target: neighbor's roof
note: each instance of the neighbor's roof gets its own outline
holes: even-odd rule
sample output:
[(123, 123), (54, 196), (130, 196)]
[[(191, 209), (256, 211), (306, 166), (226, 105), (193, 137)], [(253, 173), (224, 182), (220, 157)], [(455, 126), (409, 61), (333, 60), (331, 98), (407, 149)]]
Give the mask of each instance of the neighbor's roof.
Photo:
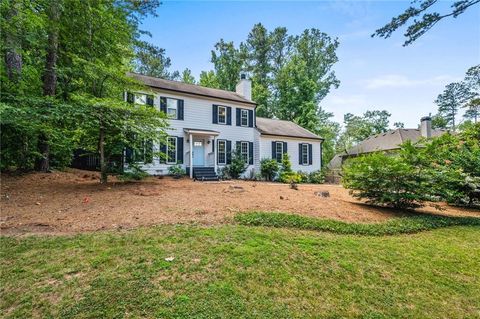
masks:
[(323, 140), (322, 138), (318, 136), (296, 124), (294, 122), (267, 118), (257, 117), (256, 120), (256, 127), (259, 132), (263, 135), (269, 135), (291, 137), (303, 138)]
[(253, 101), (249, 100), (238, 94), (234, 92), (224, 90), (209, 88), (197, 85), (187, 84), (182, 82), (167, 80), (139, 74), (135, 73), (128, 73), (128, 77), (129, 76), (143, 83), (148, 86), (155, 88), (171, 91), (185, 93), (214, 98), (237, 102), (245, 103), (253, 105), (257, 104)]
[[(397, 129), (395, 130), (391, 130), (384, 133), (377, 134), (369, 137), (353, 147), (347, 151), (347, 153), (341, 155), (355, 155), (364, 153), (368, 153), (378, 151), (384, 151), (398, 149), (399, 145), (407, 141), (418, 142), (422, 137), (421, 133), (419, 129)], [(436, 137), (441, 135), (447, 132), (446, 130), (432, 129), (432, 137)]]

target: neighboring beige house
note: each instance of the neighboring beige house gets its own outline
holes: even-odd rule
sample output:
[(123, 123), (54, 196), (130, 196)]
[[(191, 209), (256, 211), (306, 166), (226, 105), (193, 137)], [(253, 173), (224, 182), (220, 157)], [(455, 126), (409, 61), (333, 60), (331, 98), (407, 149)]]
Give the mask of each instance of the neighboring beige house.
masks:
[(416, 129), (405, 129), (403, 128), (389, 131), (371, 136), (351, 148), (345, 152), (337, 155), (333, 158), (327, 166), (331, 171), (340, 170), (344, 162), (348, 158), (379, 151), (394, 152), (399, 149), (401, 144), (407, 141), (417, 142), (422, 138), (426, 138), (437, 137), (449, 131), (441, 129), (431, 129), (431, 117), (427, 116), (422, 118), (421, 119), (420, 128)]

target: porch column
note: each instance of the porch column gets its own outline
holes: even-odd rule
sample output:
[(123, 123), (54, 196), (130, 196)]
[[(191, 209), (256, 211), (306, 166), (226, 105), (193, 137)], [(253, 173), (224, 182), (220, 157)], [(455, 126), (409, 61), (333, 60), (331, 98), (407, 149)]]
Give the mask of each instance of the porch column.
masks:
[(219, 174), (217, 172), (217, 149), (216, 140), (216, 136), (213, 136), (213, 141), (214, 145), (213, 143), (214, 153), (214, 169), (215, 173)]
[(189, 164), (190, 162), (189, 172), (190, 178), (193, 178), (193, 143), (192, 134), (189, 134), (189, 146), (190, 150), (189, 157)]

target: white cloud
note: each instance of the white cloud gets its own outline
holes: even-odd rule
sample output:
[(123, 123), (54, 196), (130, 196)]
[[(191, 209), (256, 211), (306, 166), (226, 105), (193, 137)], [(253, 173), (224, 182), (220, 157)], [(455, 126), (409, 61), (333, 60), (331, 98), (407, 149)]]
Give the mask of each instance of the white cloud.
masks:
[(333, 95), (327, 96), (327, 97), (322, 103), (322, 104), (336, 106), (346, 106), (350, 107), (355, 106), (362, 106), (366, 104), (367, 100), (365, 95), (361, 95), (359, 94), (357, 95), (342, 95), (344, 96)]
[(364, 82), (366, 89), (392, 88), (402, 88), (420, 86), (441, 86), (453, 82), (461, 79), (446, 75), (442, 75), (429, 78), (421, 79), (412, 79), (403, 75), (391, 74), (389, 75), (384, 75), (374, 78), (365, 80)]

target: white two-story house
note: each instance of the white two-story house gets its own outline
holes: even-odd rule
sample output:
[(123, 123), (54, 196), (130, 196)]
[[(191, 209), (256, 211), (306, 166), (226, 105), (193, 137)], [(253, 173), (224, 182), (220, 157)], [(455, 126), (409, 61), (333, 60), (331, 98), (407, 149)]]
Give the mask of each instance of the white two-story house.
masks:
[[(135, 156), (136, 160), (147, 173), (154, 175), (166, 175), (170, 166), (180, 164), (191, 178), (202, 179), (216, 179), (220, 169), (230, 164), (233, 152), (237, 148), (248, 164), (244, 177), (249, 177), (260, 171), (260, 159), (265, 158), (273, 158), (280, 161), (284, 153), (288, 153), (292, 162), (292, 169), (310, 172), (321, 169), (321, 138), (292, 122), (261, 118), (257, 118), (255, 112), (256, 104), (251, 98), (251, 82), (243, 75), (236, 87), (236, 92), (227, 91), (156, 78), (132, 73), (132, 77), (149, 88), (149, 92), (127, 93), (126, 97), (127, 101), (142, 104), (149, 104), (166, 113), (169, 118), (168, 138), (167, 143), (154, 143), (146, 147), (158, 148), (161, 152), (166, 154), (166, 158), (142, 157)], [(133, 156), (126, 151), (126, 157)]]

